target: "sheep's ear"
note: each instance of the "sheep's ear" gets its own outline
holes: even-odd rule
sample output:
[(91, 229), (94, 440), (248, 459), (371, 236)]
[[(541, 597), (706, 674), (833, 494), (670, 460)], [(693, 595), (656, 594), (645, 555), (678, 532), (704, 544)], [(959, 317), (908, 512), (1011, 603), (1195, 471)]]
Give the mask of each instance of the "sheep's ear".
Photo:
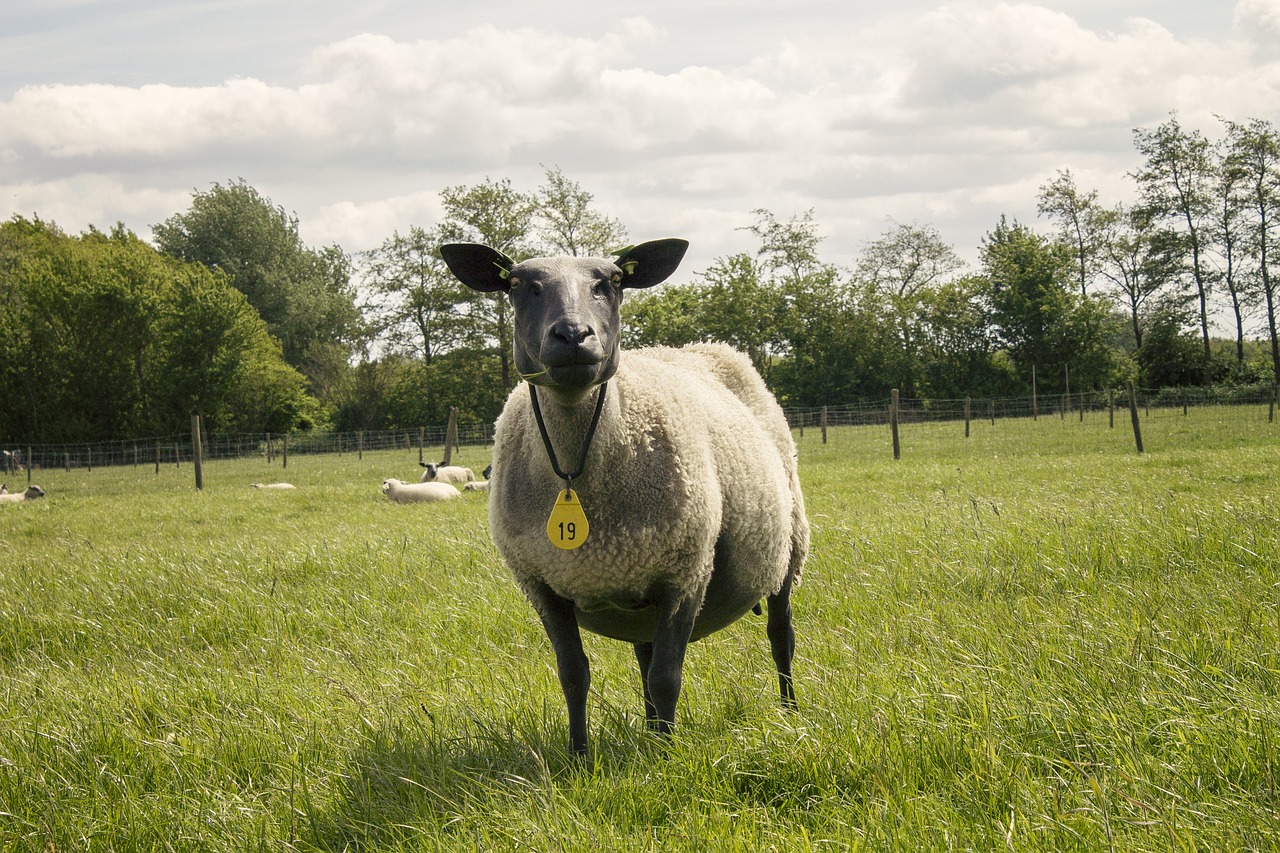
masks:
[(676, 238), (670, 238), (646, 242), (621, 250), (615, 264), (623, 270), (622, 288), (645, 288), (654, 286), (666, 280), (678, 267), (688, 247), (688, 241)]
[(448, 243), (440, 247), (440, 254), (452, 273), (467, 286), (480, 292), (509, 292), (510, 288), (507, 280), (514, 263), (510, 258), (501, 252), (481, 244), (471, 243)]

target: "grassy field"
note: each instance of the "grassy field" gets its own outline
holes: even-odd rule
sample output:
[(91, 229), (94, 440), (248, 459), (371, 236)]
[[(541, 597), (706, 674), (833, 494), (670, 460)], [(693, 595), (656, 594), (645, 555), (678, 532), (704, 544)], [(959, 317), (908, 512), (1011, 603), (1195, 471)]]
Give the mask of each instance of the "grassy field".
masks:
[[(191, 467), (36, 472), (48, 499), (0, 509), (0, 849), (25, 851), (246, 850), (1272, 850), (1280, 846), (1280, 423), (1210, 408), (1145, 421), (1147, 454), (1136, 455), (1126, 420), (977, 422), (967, 442), (955, 423), (906, 427), (901, 461), (892, 461), (887, 429), (808, 430), (798, 442), (815, 544), (796, 598), (798, 713), (779, 712), (762, 619), (750, 617), (690, 648), (678, 735), (665, 746), (646, 737), (630, 647), (591, 636), (593, 764), (579, 769), (567, 755), (565, 715), (547, 639), (489, 544), (482, 495), (439, 506), (390, 506), (377, 489), (384, 476), (415, 477), (417, 452), (291, 458), (286, 473), (255, 460), (207, 465), (204, 492), (194, 492)], [(248, 482), (288, 478), (297, 492), (252, 491)], [(481, 449), (463, 448), (461, 463), (484, 467)]]

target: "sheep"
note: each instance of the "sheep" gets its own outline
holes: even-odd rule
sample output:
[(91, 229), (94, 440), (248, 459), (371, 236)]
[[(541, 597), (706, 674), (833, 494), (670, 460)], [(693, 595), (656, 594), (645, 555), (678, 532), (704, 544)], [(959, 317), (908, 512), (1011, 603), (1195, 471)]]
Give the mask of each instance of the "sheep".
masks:
[(463, 484), (477, 480), (474, 473), (470, 468), (458, 466), (447, 466), (434, 463), (420, 463), (418, 463), (425, 469), (420, 482), (441, 482), (455, 484)]
[(554, 650), (568, 714), (570, 750), (580, 758), (589, 755), (586, 708), (590, 674), (579, 628), (634, 645), (648, 728), (665, 737), (673, 731), (687, 645), (768, 604), (767, 631), (784, 709), (797, 707), (792, 671), (795, 642), (790, 597), (809, 551), (809, 530), (797, 470), (795, 446), (781, 409), (747, 358), (724, 344), (620, 351), (620, 309), (624, 289), (655, 286), (674, 272), (689, 245), (683, 240), (657, 240), (628, 248), (616, 260), (574, 257), (536, 258), (517, 263), (486, 245), (458, 243), (442, 245), (440, 253), (455, 276), (474, 291), (505, 293), (514, 309), (514, 363), (524, 380), (511, 393), (495, 426), (494, 467), (488, 506), (491, 537), (518, 584), (537, 611)]
[(466, 483), (463, 488), (463, 491), (489, 491), (489, 481), (492, 471), (492, 463), (483, 470), (482, 475), (484, 479)]
[(7, 484), (3, 483), (0, 483), (0, 495), (8, 494)]
[(382, 490), (390, 501), (396, 503), (438, 502), (460, 497), (461, 493), (456, 487), (448, 483), (431, 482), (423, 483), (406, 483), (394, 478), (389, 478), (383, 481)]
[(45, 496), (44, 490), (37, 485), (29, 485), (25, 491), (21, 492), (11, 493), (5, 492), (0, 494), (0, 503), (18, 503), (39, 498)]
[(268, 484), (260, 483), (254, 483), (250, 484), (250, 488), (273, 490), (292, 490), (296, 488), (294, 485), (286, 482), (277, 482)]

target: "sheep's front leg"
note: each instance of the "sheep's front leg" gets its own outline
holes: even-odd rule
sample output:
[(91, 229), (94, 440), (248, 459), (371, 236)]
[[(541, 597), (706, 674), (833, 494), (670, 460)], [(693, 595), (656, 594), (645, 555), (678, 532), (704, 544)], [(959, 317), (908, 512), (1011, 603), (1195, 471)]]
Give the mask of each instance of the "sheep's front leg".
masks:
[(778, 672), (782, 706), (789, 710), (795, 710), (797, 704), (792, 675), (792, 661), (794, 656), (795, 638), (792, 622), (792, 611), (789, 599), (793, 578), (789, 575), (778, 593), (768, 597), (768, 613), (766, 633), (769, 639), (773, 658)]
[(588, 754), (587, 713), (586, 707), (590, 681), (589, 662), (584, 651), (572, 601), (558, 596), (548, 587), (542, 586), (532, 597), (556, 656), (558, 676), (567, 707), (571, 751), (577, 756), (584, 757)]
[(651, 645), (646, 679), (647, 695), (646, 707), (653, 706), (653, 716), (650, 721), (650, 728), (665, 736), (674, 728), (676, 709), (682, 685), (682, 671), (685, 654), (697, 615), (702, 605), (702, 595), (678, 597), (677, 593), (671, 592), (659, 599), (660, 613), (654, 639)]

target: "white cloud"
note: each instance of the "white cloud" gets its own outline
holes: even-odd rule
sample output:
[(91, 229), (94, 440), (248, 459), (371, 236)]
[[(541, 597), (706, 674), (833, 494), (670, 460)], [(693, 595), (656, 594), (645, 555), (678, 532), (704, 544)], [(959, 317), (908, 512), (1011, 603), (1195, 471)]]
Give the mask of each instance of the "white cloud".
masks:
[(1276, 39), (1280, 39), (1280, 0), (1240, 0), (1235, 7), (1232, 24), (1245, 36), (1264, 44), (1270, 43), (1273, 47)]
[[(641, 237), (684, 233), (696, 239), (692, 267), (705, 268), (709, 255), (750, 249), (750, 238), (738, 230), (759, 206), (786, 216), (813, 207), (841, 261), (885, 228), (885, 217), (936, 224), (965, 251), (1004, 213), (1035, 220), (1035, 188), (1063, 167), (1104, 189), (1119, 186), (1134, 163), (1130, 132), (1177, 109), (1186, 123), (1215, 129), (1213, 115), (1272, 118), (1280, 96), (1280, 63), (1263, 57), (1256, 43), (1188, 38), (1151, 19), (1131, 18), (1105, 30), (1040, 3), (908, 3), (870, 17), (833, 4), (827, 20), (753, 42), (769, 46), (722, 60), (672, 62), (668, 54), (680, 16), (619, 18), (608, 31), (586, 37), (565, 21), (522, 27), (440, 28), (450, 36), (401, 39), (370, 33), (348, 35), (313, 48), (286, 83), (229, 74), (208, 86), (28, 83), (0, 102), (0, 193), (21, 213), (37, 212), (72, 228), (138, 217), (145, 226), (186, 208), (191, 190), (241, 176), (282, 206), (298, 211), (306, 239), (362, 250), (411, 225), (430, 225), (439, 214), (437, 192), (445, 186), (508, 177), (527, 190), (540, 182), (543, 166), (559, 166)], [(1280, 0), (1241, 0), (1234, 13), (1241, 32), (1280, 25)], [(725, 20), (721, 40), (733, 40), (752, 20), (745, 10), (739, 20)]]

